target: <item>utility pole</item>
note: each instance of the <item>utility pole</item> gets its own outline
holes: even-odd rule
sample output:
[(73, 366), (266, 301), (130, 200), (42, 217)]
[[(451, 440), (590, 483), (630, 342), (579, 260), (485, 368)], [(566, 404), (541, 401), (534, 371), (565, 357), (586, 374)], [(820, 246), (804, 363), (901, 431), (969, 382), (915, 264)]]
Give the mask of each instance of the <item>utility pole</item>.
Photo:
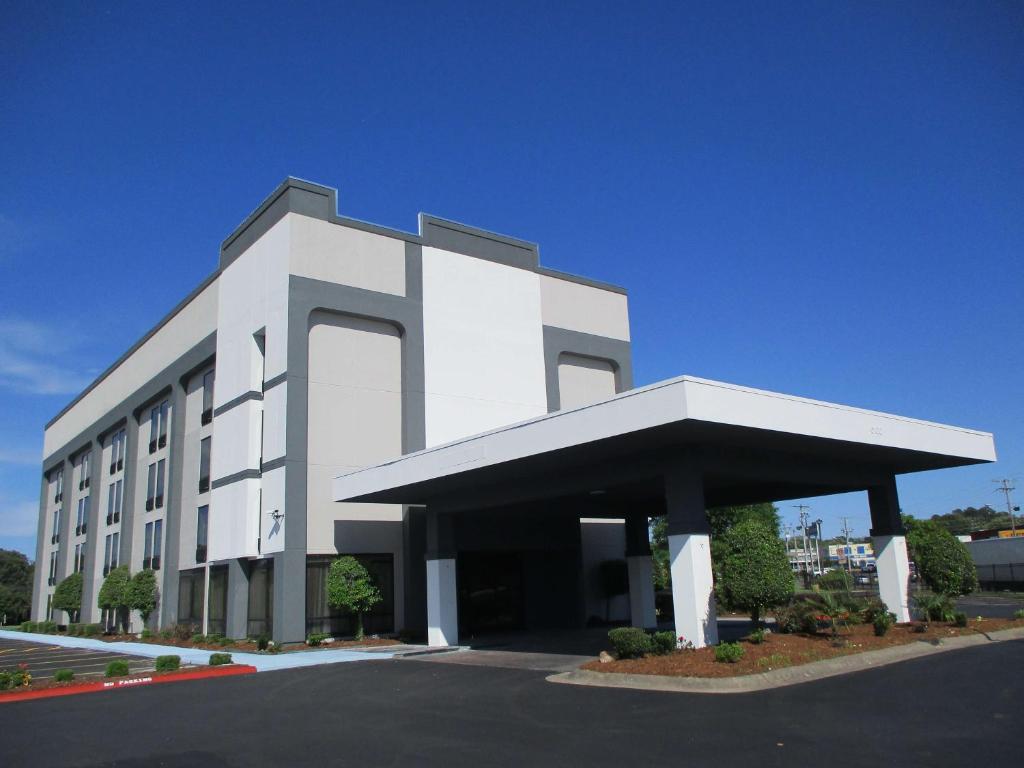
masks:
[(1000, 487), (995, 490), (1004, 492), (1008, 513), (1010, 517), (1011, 531), (1013, 536), (1016, 536), (1016, 532), (1014, 516), (1014, 507), (1013, 509), (1010, 493), (1016, 488), (1010, 485), (1011, 480), (1006, 478), (992, 482), (1000, 483)]
[(843, 529), (846, 545), (846, 558), (848, 571), (852, 578), (852, 564), (850, 540), (850, 535), (851, 531), (848, 524), (848, 518), (844, 516), (843, 518)]
[(807, 528), (809, 520), (809, 515), (807, 511), (811, 508), (806, 504), (792, 505), (799, 510), (800, 529), (803, 535), (803, 551), (801, 557), (804, 564), (804, 574), (805, 586), (809, 586), (810, 582), (810, 564), (809, 560), (810, 554)]
[(815, 552), (817, 559), (817, 572), (819, 575), (823, 573), (822, 567), (820, 546), (822, 537), (821, 528), (823, 521), (819, 518), (816, 522), (815, 532), (816, 534), (814, 541), (815, 545)]

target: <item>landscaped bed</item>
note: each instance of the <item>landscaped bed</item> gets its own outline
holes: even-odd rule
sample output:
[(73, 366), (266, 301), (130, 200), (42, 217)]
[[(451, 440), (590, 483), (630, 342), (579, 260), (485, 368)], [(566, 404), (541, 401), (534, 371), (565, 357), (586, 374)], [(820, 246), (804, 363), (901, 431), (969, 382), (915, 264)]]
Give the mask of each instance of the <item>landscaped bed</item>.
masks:
[(978, 618), (969, 620), (966, 627), (958, 627), (950, 623), (931, 622), (923, 633), (919, 629), (920, 623), (894, 625), (884, 636), (876, 636), (870, 623), (843, 627), (835, 637), (828, 631), (786, 634), (769, 633), (760, 644), (741, 639), (742, 656), (735, 663), (716, 661), (715, 647), (675, 651), (662, 655), (650, 655), (640, 658), (587, 662), (581, 669), (595, 672), (715, 678), (748, 675), (853, 654), (917, 642), (936, 643), (946, 638), (983, 633), (1024, 626), (1023, 619), (995, 619)]

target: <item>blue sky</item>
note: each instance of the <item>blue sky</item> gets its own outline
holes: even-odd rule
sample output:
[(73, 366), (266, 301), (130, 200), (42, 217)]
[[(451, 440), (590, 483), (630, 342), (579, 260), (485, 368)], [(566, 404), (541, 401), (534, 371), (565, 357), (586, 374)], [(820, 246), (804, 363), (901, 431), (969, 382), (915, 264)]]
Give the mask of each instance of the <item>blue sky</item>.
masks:
[[(902, 507), (918, 516), (997, 501), (992, 478), (1024, 475), (1024, 332), (1024, 6), (1010, 2), (923, 3), (522, 3), (501, 12), (484, 4), (246, 4), (243, 10), (211, 10), (210, 4), (4, 3), (0, 15), (0, 270), (0, 545), (33, 553), (43, 424), (214, 268), (220, 240), (287, 174), (337, 186), (342, 214), (412, 231), (420, 210), (540, 242), (542, 263), (629, 287), (637, 384), (685, 373), (993, 431), (1000, 463), (900, 479)], [(859, 494), (811, 501), (829, 535), (848, 514), (858, 534), (867, 532), (866, 500)]]

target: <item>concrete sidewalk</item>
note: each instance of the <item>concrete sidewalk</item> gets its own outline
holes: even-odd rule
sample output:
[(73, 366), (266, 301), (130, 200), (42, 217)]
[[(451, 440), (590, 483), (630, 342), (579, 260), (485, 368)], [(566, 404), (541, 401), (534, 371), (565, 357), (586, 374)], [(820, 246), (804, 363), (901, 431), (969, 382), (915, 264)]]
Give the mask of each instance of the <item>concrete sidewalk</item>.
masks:
[[(78, 648), (119, 653), (152, 658), (163, 655), (178, 655), (185, 664), (208, 665), (210, 655), (217, 651), (166, 646), (149, 643), (117, 642), (107, 642), (92, 638), (30, 633), (16, 631), (0, 630), (0, 638), (18, 640), (68, 648)], [(358, 651), (312, 649), (308, 651), (283, 652), (276, 654), (258, 654), (225, 650), (230, 653), (234, 662), (254, 666), (259, 672), (358, 661), (372, 661), (392, 658), (396, 653), (390, 650)]]

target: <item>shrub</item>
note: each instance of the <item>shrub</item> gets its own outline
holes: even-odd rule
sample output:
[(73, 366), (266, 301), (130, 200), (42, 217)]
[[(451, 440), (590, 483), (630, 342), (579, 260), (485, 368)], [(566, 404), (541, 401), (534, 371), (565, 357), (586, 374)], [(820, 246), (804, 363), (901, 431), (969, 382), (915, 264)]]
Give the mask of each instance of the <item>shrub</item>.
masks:
[(961, 596), (973, 592), (978, 586), (976, 567), (966, 547), (949, 531), (930, 521), (909, 520), (908, 524), (907, 541), (922, 580), (934, 593), (952, 596)]
[(895, 614), (886, 611), (884, 612), (877, 612), (873, 614), (871, 621), (874, 631), (875, 636), (881, 637), (886, 635), (895, 622)]
[(11, 673), (6, 671), (0, 671), (0, 691), (8, 690), (13, 687), (13, 677)]
[(191, 638), (191, 642), (194, 644), (202, 644), (206, 642), (206, 636), (200, 633), (196, 633)]
[(256, 639), (257, 649), (261, 651), (265, 651), (269, 649), (270, 640), (269, 636), (265, 634), (262, 634)]
[(39, 632), (49, 634), (56, 634), (58, 631), (58, 625), (52, 621), (46, 621), (38, 623), (36, 631)]
[(142, 639), (151, 639), (154, 633), (148, 628), (144, 628), (140, 634)]
[(915, 605), (926, 621), (938, 621), (949, 622), (954, 619), (955, 608), (951, 597), (944, 594), (935, 594), (915, 597)]
[(69, 636), (79, 636), (82, 632), (82, 625), (78, 623), (69, 623), (66, 627), (66, 634)]
[(748, 635), (747, 640), (752, 644), (756, 645), (765, 642), (767, 635), (765, 628), (757, 628)]
[(675, 651), (677, 647), (676, 637), (674, 632), (670, 631), (660, 631), (653, 634), (650, 639), (652, 648), (652, 652), (658, 655), (666, 655)]
[(912, 630), (915, 633), (923, 633), (927, 632), (928, 626), (926, 623), (917, 623), (913, 625)]
[(872, 624), (879, 615), (889, 614), (888, 608), (879, 598), (870, 598), (865, 604), (861, 610), (861, 616), (864, 622)]
[(784, 604), (791, 599), (794, 592), (794, 582), (783, 543), (767, 524), (757, 519), (748, 519), (734, 526), (721, 536), (716, 549), (720, 555), (717, 566), (716, 591), (725, 607), (749, 612), (756, 625), (763, 611), (767, 608)]
[(230, 653), (212, 653), (209, 659), (210, 666), (232, 664), (232, 658)]
[(1014, 618), (1017, 619), (1024, 619), (1024, 609), (1018, 609), (1014, 614)]
[(743, 647), (737, 642), (723, 642), (715, 647), (715, 661), (725, 663), (736, 663), (742, 658), (745, 652)]
[(163, 655), (156, 657), (155, 668), (156, 672), (167, 672), (179, 670), (181, 661), (180, 656), (176, 655)]
[(29, 620), (20, 623), (20, 631), (28, 633), (30, 632), (34, 632), (35, 630), (36, 623)]
[(57, 682), (71, 682), (74, 678), (75, 672), (71, 669), (60, 669), (55, 672), (54, 679)]
[(160, 636), (165, 639), (173, 639), (181, 641), (187, 641), (194, 638), (197, 632), (197, 628), (195, 624), (186, 623), (184, 624), (172, 624), (160, 632)]
[(816, 581), (817, 586), (824, 590), (849, 592), (853, 586), (852, 578), (846, 570), (838, 569), (834, 569), (820, 576)]
[(968, 618), (965, 612), (961, 612), (954, 613), (953, 621), (956, 627), (963, 628), (968, 627)]
[(97, 636), (103, 634), (103, 624), (95, 623), (81, 625), (81, 634), (84, 636)]
[(215, 643), (223, 647), (227, 646), (232, 644), (232, 639), (222, 635), (216, 638)]
[(123, 660), (113, 660), (107, 666), (105, 672), (105, 677), (119, 677), (128, 675), (129, 671), (129, 667), (127, 662)]
[(364, 635), (362, 617), (363, 613), (371, 609), (382, 600), (382, 596), (364, 566), (351, 556), (343, 556), (333, 561), (329, 568), (327, 579), (328, 603), (331, 607), (355, 614), (356, 626), (355, 638), (360, 641)]
[(817, 623), (815, 617), (815, 611), (812, 604), (808, 600), (800, 599), (780, 608), (775, 611), (776, 627), (780, 633), (789, 634), (798, 632), (813, 633), (817, 632)]
[(157, 606), (159, 598), (159, 594), (154, 570), (146, 569), (139, 572), (132, 577), (126, 588), (126, 594), (127, 608), (138, 611), (142, 619), (143, 625), (147, 624), (150, 615)]
[(651, 637), (643, 629), (634, 627), (621, 627), (613, 629), (608, 632), (608, 637), (617, 658), (622, 659), (639, 658), (652, 651), (654, 647)]
[(312, 633), (307, 638), (306, 643), (311, 647), (319, 646), (330, 636), (324, 633)]
[(81, 573), (73, 573), (64, 578), (57, 586), (53, 594), (52, 603), (52, 608), (67, 612), (70, 619), (76, 619), (81, 607), (83, 584), (83, 577)]

